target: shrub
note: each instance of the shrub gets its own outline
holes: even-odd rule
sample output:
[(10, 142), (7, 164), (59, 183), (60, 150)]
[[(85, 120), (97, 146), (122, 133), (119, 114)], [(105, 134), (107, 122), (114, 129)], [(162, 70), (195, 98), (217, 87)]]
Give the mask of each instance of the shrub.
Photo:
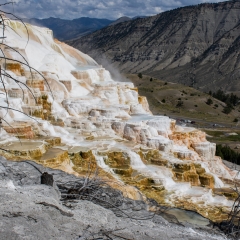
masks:
[(236, 118), (232, 121), (234, 122), (238, 122), (238, 119)]
[(179, 100), (176, 106), (178, 108), (182, 107), (183, 105), (183, 101)]
[(211, 105), (213, 102), (211, 98), (208, 98), (206, 104)]
[(142, 79), (142, 73), (138, 73), (138, 77)]
[(223, 112), (223, 113), (227, 114), (231, 113), (232, 109), (231, 106), (228, 105), (224, 107)]
[(162, 99), (162, 103), (165, 103), (167, 101), (164, 99)]
[(218, 104), (213, 105), (217, 108), (218, 108)]
[(193, 105), (196, 107), (198, 107), (198, 105)]

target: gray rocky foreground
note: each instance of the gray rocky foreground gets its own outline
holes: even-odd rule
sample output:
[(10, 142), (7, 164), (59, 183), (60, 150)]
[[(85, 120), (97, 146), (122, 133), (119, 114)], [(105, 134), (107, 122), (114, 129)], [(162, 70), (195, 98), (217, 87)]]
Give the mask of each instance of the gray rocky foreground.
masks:
[[(207, 228), (201, 229), (195, 226), (182, 226), (170, 223), (160, 216), (156, 214), (152, 219), (146, 220), (135, 220), (127, 218), (123, 216), (119, 217), (112, 211), (89, 201), (84, 200), (74, 201), (68, 204), (63, 205), (61, 200), (61, 194), (58, 188), (59, 185), (63, 186), (71, 181), (80, 181), (77, 177), (58, 170), (47, 169), (33, 162), (12, 162), (0, 157), (0, 240), (13, 240), (24, 239), (31, 240), (44, 239), (73, 240), (100, 239), (137, 239), (141, 240), (154, 239), (179, 239), (184, 240), (207, 239), (228, 239), (223, 235)], [(53, 187), (41, 184), (40, 181), (41, 173), (33, 166), (35, 166), (42, 172), (47, 172), (53, 175), (55, 183)]]

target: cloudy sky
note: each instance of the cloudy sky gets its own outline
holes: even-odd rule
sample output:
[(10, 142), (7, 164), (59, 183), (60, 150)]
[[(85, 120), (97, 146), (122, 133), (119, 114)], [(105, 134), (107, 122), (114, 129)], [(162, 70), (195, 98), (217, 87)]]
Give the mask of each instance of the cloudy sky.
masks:
[[(221, 2), (217, 0), (15, 0), (14, 6), (9, 5), (4, 9), (12, 11), (20, 17), (34, 18), (42, 18), (55, 17), (65, 19), (71, 19), (83, 17), (105, 18), (110, 19), (116, 19), (123, 16), (133, 17), (136, 16), (143, 16), (154, 15), (164, 11), (179, 7), (190, 5), (193, 5), (205, 2)], [(0, 0), (1, 4), (8, 1)]]

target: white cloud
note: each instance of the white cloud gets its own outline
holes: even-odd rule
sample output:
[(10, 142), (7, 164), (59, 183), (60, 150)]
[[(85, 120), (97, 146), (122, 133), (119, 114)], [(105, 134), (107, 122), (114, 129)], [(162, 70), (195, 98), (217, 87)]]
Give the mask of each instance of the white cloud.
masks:
[[(20, 17), (35, 18), (41, 18), (56, 17), (64, 19), (71, 19), (83, 17), (104, 18), (112, 19), (116, 19), (120, 16), (127, 16), (129, 17), (154, 15), (160, 12), (183, 6), (190, 5), (198, 4), (204, 2), (219, 2), (219, 0), (116, 0), (112, 1), (106, 0), (39, 0), (15, 0), (14, 9), (14, 13)], [(13, 9), (11, 5), (9, 5), (3, 8), (13, 12)]]

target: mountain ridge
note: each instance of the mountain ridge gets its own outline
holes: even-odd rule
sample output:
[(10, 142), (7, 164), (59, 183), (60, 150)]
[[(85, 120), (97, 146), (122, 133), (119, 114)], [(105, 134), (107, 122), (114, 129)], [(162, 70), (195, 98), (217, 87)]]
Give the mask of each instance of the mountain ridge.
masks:
[(34, 18), (27, 19), (27, 18), (23, 19), (24, 22), (34, 25), (46, 27), (52, 30), (55, 38), (59, 39), (61, 41), (65, 41), (78, 38), (84, 36), (93, 32), (101, 29), (107, 26), (113, 25), (126, 21), (130, 21), (133, 19), (140, 18), (144, 18), (144, 16), (137, 16), (133, 18), (130, 18), (126, 16), (119, 18), (115, 20), (84, 17), (79, 18), (70, 20), (52, 17), (42, 19)]
[(32, 18), (30, 19), (23, 19), (23, 21), (34, 25), (47, 27), (53, 30), (54, 36), (56, 38), (62, 41), (65, 40), (77, 38), (102, 28), (114, 22), (114, 20), (83, 17), (77, 19), (69, 20), (51, 17), (43, 19)]

